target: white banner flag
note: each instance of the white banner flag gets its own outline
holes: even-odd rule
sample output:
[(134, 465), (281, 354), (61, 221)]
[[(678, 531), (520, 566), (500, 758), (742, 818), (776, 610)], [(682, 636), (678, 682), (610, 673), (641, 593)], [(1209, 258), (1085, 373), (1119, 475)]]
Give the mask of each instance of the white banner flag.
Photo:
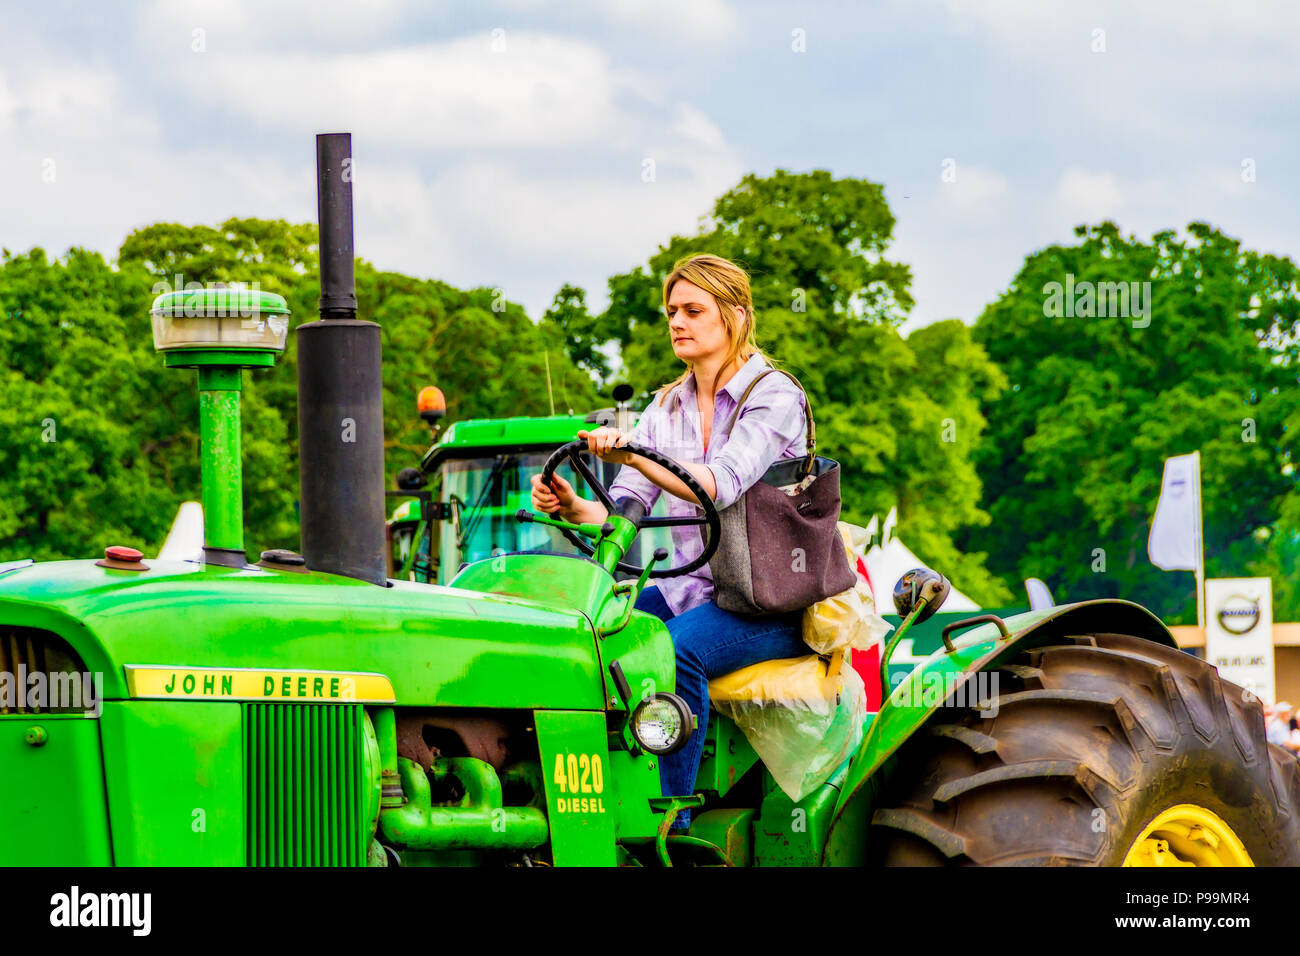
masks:
[(1149, 534), (1148, 551), (1151, 562), (1164, 570), (1200, 570), (1201, 552), (1200, 540), (1201, 502), (1199, 463), (1199, 452), (1186, 455), (1171, 457), (1165, 461), (1161, 492)]

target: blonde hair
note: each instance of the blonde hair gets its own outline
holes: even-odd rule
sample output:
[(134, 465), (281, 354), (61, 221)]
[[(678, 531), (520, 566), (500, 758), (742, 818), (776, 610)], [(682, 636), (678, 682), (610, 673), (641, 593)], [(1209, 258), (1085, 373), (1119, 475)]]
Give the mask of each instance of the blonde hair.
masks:
[[(729, 260), (716, 255), (704, 253), (680, 258), (665, 279), (662, 288), (662, 300), (665, 313), (673, 286), (679, 281), (686, 281), (708, 292), (715, 299), (730, 345), (722, 368), (728, 368), (738, 360), (741, 364), (757, 354), (775, 368), (775, 363), (755, 342), (755, 321), (750, 280), (744, 269)], [(656, 392), (660, 405), (675, 387), (685, 381), (694, 371), (693, 363), (688, 362), (686, 370), (674, 380), (663, 385)], [(744, 317), (738, 319), (734, 311), (737, 306), (744, 309)]]

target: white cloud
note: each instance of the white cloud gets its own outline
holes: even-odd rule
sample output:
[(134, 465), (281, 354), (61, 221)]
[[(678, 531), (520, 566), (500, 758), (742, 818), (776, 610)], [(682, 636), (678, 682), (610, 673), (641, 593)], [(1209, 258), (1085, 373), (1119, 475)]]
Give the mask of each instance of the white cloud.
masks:
[(587, 43), (548, 35), (507, 33), (503, 48), (494, 50), (491, 37), (469, 37), (441, 43), (346, 54), (289, 53), (269, 58), (256, 51), (209, 54), (202, 70), (180, 69), (176, 77), (197, 99), (243, 114), (266, 127), (350, 128), (371, 145), (415, 146), (425, 150), (540, 148), (596, 144), (619, 135), (626, 120), (615, 100), (635, 82), (612, 68), (606, 53)]
[(739, 25), (737, 13), (722, 0), (657, 0), (653, 4), (642, 0), (599, 0), (591, 6), (612, 20), (641, 28), (678, 32), (685, 39), (704, 38), (712, 47), (719, 38), (738, 29)]
[(1110, 172), (1092, 172), (1077, 166), (1069, 166), (1063, 173), (1054, 192), (1054, 201), (1061, 216), (1067, 220), (1081, 222), (1095, 222), (1105, 219), (1116, 219), (1125, 202), (1114, 174)]
[(993, 204), (993, 200), (1007, 192), (1008, 186), (1006, 179), (995, 171), (976, 166), (957, 163), (953, 169), (954, 177), (951, 181), (941, 181), (938, 194), (942, 201), (966, 213), (986, 212)]
[(212, 52), (240, 48), (273, 52), (278, 43), (271, 38), (304, 46), (331, 40), (354, 41), (374, 36), (399, 25), (405, 15), (420, 8), (416, 0), (365, 0), (364, 5), (352, 0), (276, 0), (269, 2), (254, 0), (155, 0), (140, 8), (138, 23), (157, 45), (172, 43), (179, 49), (190, 52), (194, 29), (202, 29)]

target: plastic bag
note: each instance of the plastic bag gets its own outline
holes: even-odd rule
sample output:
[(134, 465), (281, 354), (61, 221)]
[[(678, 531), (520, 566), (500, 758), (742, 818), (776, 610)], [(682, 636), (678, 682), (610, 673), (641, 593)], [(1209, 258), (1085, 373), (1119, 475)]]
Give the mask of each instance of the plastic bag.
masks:
[(800, 658), (771, 662), (754, 670), (754, 676), (743, 684), (741, 690), (713, 703), (716, 710), (734, 720), (782, 790), (796, 803), (821, 786), (854, 752), (862, 740), (865, 717), (865, 690), (861, 677), (845, 662), (836, 676), (828, 677), (828, 663), (814, 654)]
[[(852, 650), (867, 651), (880, 643), (893, 627), (877, 613), (870, 585), (860, 573), (854, 587), (815, 604), (802, 614), (802, 637), (814, 653), (805, 657), (766, 662), (719, 678), (709, 686), (718, 691), (712, 706), (737, 724), (782, 790), (796, 803), (819, 787), (851, 756), (861, 742), (866, 714), (866, 692), (862, 677), (850, 666)], [(851, 566), (857, 567), (860, 548), (865, 546), (866, 529), (843, 522), (837, 523)], [(838, 673), (830, 677), (828, 656), (843, 653)]]
[[(829, 655), (838, 650), (854, 649), (866, 652), (881, 642), (894, 627), (878, 615), (870, 585), (859, 573), (854, 587), (827, 598), (805, 610), (803, 617), (803, 639), (815, 653)], [(860, 555), (857, 546), (865, 541), (866, 530), (841, 521), (838, 526), (851, 566), (856, 567)]]

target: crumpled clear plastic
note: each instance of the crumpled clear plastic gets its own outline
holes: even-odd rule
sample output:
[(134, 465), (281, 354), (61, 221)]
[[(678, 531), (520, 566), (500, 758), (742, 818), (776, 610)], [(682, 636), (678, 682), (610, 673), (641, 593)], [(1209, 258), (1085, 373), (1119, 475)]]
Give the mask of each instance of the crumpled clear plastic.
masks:
[[(838, 650), (853, 649), (866, 652), (879, 643), (894, 628), (877, 613), (870, 585), (858, 574), (854, 587), (831, 596), (805, 610), (803, 618), (803, 638), (812, 650), (819, 654), (831, 654)], [(855, 567), (865, 545), (866, 529), (840, 521), (837, 525), (851, 565)]]
[[(723, 700), (714, 700), (714, 708), (734, 720), (782, 790), (796, 803), (821, 786), (861, 743), (866, 715), (866, 692), (861, 676), (850, 666), (852, 650), (867, 651), (881, 642), (893, 627), (877, 614), (870, 587), (860, 575), (855, 586), (806, 609), (803, 618), (803, 638), (814, 653), (802, 658), (771, 662), (739, 673), (745, 681), (732, 680)], [(856, 567), (860, 550), (865, 546), (866, 530), (840, 521), (838, 526), (851, 565)], [(836, 653), (844, 654), (837, 675), (829, 676), (831, 661)]]
[(773, 662), (781, 667), (774, 673), (766, 668), (764, 672), (776, 679), (756, 681), (756, 699), (731, 699), (714, 702), (714, 708), (737, 723), (778, 785), (796, 803), (825, 783), (839, 766), (849, 759), (862, 740), (865, 715), (865, 690), (861, 677), (848, 664), (847, 657), (836, 677), (827, 677), (828, 662), (814, 654), (803, 658)]

